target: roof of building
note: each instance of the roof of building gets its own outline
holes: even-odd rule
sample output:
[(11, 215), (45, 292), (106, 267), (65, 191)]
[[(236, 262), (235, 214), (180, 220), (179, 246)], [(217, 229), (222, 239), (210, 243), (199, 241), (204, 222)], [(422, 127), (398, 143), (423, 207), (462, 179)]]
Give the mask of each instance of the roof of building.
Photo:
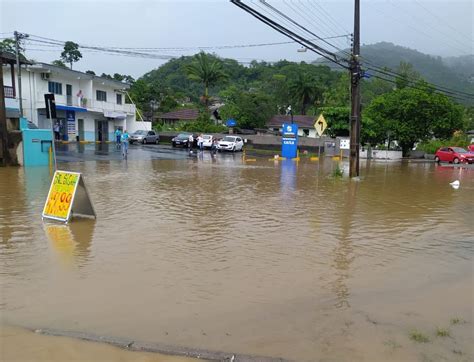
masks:
[[(2, 59), (2, 62), (5, 63), (12, 64), (16, 64), (16, 56), (15, 54), (10, 52), (0, 51), (0, 59)], [(22, 54), (20, 54), (19, 59), (20, 63), (23, 64), (32, 64), (31, 62), (27, 60), (25, 56)]]
[(106, 78), (91, 74), (54, 65), (51, 64), (38, 62), (33, 64), (29, 69), (36, 69), (47, 73), (54, 72), (66, 74), (73, 74), (82, 78), (87, 79), (99, 81), (103, 83), (109, 84), (116, 87), (125, 88), (130, 88), (130, 85), (127, 83), (111, 79)]
[[(313, 128), (315, 121), (315, 116), (301, 115), (293, 115), (293, 122), (297, 124), (301, 128)], [(283, 123), (291, 123), (291, 115), (275, 115), (266, 123), (267, 127), (281, 127)]]
[(161, 114), (156, 117), (162, 119), (184, 120), (195, 120), (197, 119), (199, 115), (199, 111), (196, 109), (182, 109), (170, 112)]

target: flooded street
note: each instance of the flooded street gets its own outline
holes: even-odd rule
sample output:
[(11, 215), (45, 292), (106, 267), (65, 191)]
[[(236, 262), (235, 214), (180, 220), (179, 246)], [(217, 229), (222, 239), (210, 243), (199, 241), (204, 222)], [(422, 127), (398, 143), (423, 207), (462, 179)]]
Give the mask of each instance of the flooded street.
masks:
[[(361, 182), (329, 177), (337, 164), (329, 159), (320, 163), (270, 162), (265, 158), (244, 165), (239, 154), (220, 155), (212, 161), (207, 152), (204, 158), (93, 161), (63, 163), (58, 168), (83, 173), (97, 216), (97, 221), (75, 219), (68, 226), (41, 221), (41, 212), (51, 182), (48, 168), (0, 168), (0, 309), (3, 325), (85, 332), (146, 342), (306, 361), (375, 361), (379, 360), (464, 361), (473, 360), (474, 238), (473, 220), (474, 170), (439, 166), (432, 163), (361, 163)], [(417, 342), (413, 336), (415, 330), (430, 339), (425, 343)], [(455, 191), (448, 183), (460, 179), (461, 187)], [(449, 336), (439, 336), (436, 328), (449, 330)]]

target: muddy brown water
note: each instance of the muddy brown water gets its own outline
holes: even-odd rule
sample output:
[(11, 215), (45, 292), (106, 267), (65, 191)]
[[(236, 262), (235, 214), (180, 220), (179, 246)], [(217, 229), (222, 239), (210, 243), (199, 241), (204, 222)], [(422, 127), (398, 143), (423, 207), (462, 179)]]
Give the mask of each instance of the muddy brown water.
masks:
[[(41, 168), (0, 168), (0, 299), (1, 323), (9, 325), (86, 332), (147, 342), (310, 361), (443, 360), (473, 360), (474, 170), (449, 168), (426, 163), (363, 163), (360, 182), (330, 178), (335, 161), (275, 163), (262, 159), (244, 165), (238, 155), (219, 155), (218, 160), (205, 159), (89, 162), (63, 164), (61, 168), (82, 172), (98, 216), (96, 221), (77, 219), (67, 226), (41, 221), (41, 213), (50, 182), (49, 171)], [(409, 338), (416, 330), (430, 340), (423, 344)], [(436, 328), (448, 329), (450, 337), (437, 337)], [(456, 191), (448, 184), (457, 179), (462, 184)]]

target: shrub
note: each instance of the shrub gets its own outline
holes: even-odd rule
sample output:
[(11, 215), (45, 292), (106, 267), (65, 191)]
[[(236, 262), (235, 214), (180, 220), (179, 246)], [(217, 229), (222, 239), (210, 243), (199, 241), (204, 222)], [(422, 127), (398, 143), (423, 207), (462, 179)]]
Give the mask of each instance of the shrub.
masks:
[(454, 146), (466, 148), (470, 144), (469, 139), (467, 135), (461, 132), (455, 132), (451, 138), (447, 140), (437, 139), (423, 142), (418, 145), (417, 149), (421, 150), (429, 154), (433, 154), (441, 147)]

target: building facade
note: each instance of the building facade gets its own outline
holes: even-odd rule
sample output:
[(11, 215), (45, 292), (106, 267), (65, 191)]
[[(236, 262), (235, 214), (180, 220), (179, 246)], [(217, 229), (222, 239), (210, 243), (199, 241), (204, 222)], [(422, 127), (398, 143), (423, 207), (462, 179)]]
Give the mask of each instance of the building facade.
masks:
[[(94, 141), (103, 142), (115, 140), (113, 134), (117, 128), (126, 129), (130, 133), (140, 129), (151, 129), (151, 122), (136, 121), (136, 106), (126, 102), (128, 84), (65, 68), (43, 63), (35, 63), (22, 70), (22, 103), (24, 116), (41, 128), (51, 129), (53, 123), (47, 117), (44, 95), (50, 93), (54, 93), (57, 112), (56, 120), (60, 126), (61, 140), (66, 141)], [(4, 67), (4, 82), (8, 84), (17, 80), (12, 77), (10, 68)]]

